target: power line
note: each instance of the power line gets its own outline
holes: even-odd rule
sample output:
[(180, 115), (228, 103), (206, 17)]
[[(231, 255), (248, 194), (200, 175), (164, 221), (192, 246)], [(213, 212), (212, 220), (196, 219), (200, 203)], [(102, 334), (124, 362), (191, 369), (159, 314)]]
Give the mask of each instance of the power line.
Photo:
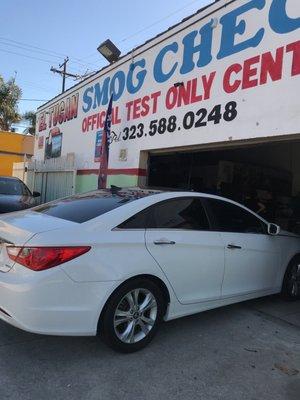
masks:
[(48, 99), (33, 99), (23, 98), (18, 101), (33, 101), (42, 102), (46, 102), (50, 100)]
[(199, 1), (200, 0), (193, 0), (193, 1), (180, 8), (166, 16), (158, 20), (153, 23), (134, 33), (130, 35), (118, 42), (116, 43), (118, 44), (122, 43), (132, 38), (149, 29), (163, 21), (178, 13), (184, 9), (195, 3)]
[[(120, 44), (123, 43), (128, 40), (151, 28), (154, 26), (176, 14), (195, 3), (199, 2), (201, 0), (192, 0), (194, 1), (188, 3), (184, 6), (171, 13), (160, 19), (147, 26), (140, 30), (133, 33), (121, 40), (116, 43), (116, 44)], [(87, 56), (80, 59), (82, 61), (83, 61), (87, 58), (92, 57), (92, 56), (98, 54), (95, 52)]]
[(25, 54), (20, 53), (11, 51), (9, 50), (4, 49), (0, 49), (1, 52), (3, 52), (15, 55), (20, 56), (27, 58), (32, 59), (39, 61), (44, 62), (48, 64), (51, 64), (53, 61), (45, 59), (40, 58), (38, 57), (32, 56)]
[(22, 42), (14, 40), (0, 36), (0, 39), (3, 40), (8, 41), (6, 42), (11, 42), (16, 44), (21, 45), (32, 48), (33, 49), (40, 50), (48, 53), (49, 54), (51, 53), (55, 55), (61, 57), (66, 55), (58, 52), (46, 49), (36, 46)]
[[(18, 41), (0, 36), (1, 44), (2, 44), (14, 47), (27, 51), (43, 55), (57, 58), (66, 57), (66, 54), (44, 48), (30, 44)], [(169, 14), (149, 25), (140, 30), (135, 32), (116, 43), (118, 44), (123, 43), (167, 19), (200, 0), (193, 0), (182, 7)], [(93, 63), (84, 60), (98, 53), (95, 52), (87, 56), (80, 58), (72, 57), (69, 59), (71, 63), (79, 65), (85, 67), (88, 65), (99, 68), (99, 64)], [(0, 51), (32, 59), (43, 62), (52, 63), (53, 61), (48, 60), (37, 57), (32, 56), (3, 49), (0, 49)]]
[(27, 51), (44, 55), (53, 57), (57, 58), (61, 58), (61, 56), (56, 55), (52, 55), (52, 54), (47, 52), (38, 50), (34, 50), (22, 45), (12, 44), (13, 43), (8, 43), (0, 38), (0, 43), (4, 45), (13, 47), (21, 49)]
[(11, 51), (10, 50), (0, 49), (0, 51), (7, 53), (16, 55), (32, 59), (37, 60), (43, 62), (45, 62), (49, 64), (50, 62), (50, 65), (52, 61), (44, 59), (43, 59), (36, 57), (24, 54)]
[(65, 83), (66, 77), (70, 77), (75, 78), (75, 80), (81, 79), (81, 76), (70, 73), (66, 71), (66, 67), (69, 60), (68, 56), (67, 58), (66, 56), (63, 63), (59, 65), (60, 70), (53, 67), (51, 67), (50, 71), (56, 73), (60, 74), (62, 77), (62, 93), (66, 92), (65, 91)]
[(50, 88), (51, 87), (46, 87), (42, 86), (30, 81), (25, 81), (22, 79), (20, 83), (20, 86), (30, 87), (31, 88), (35, 88), (39, 90), (41, 90), (45, 92), (53, 93), (54, 89), (55, 91), (54, 87)]
[[(34, 52), (45, 55), (49, 55), (56, 58), (66, 57), (66, 54), (61, 53), (47, 49), (22, 42), (10, 39), (4, 37), (0, 37), (0, 40), (2, 40), (2, 44), (20, 48), (24, 50)], [(70, 62), (78, 64), (84, 67), (88, 66), (86, 65), (99, 66), (94, 63), (87, 62), (83, 63), (81, 59), (75, 57), (71, 57)], [(3, 43), (3, 39), (6, 42), (10, 42), (8, 43)]]
[[(54, 51), (33, 45), (3, 37), (0, 36), (0, 44), (15, 47), (21, 49), (25, 51), (39, 54), (52, 57), (54, 58), (65, 57), (65, 54)], [(133, 33), (116, 43), (118, 44), (123, 43), (158, 24), (183, 10), (184, 9), (199, 1), (200, 0), (193, 0), (182, 7), (169, 14), (147, 26), (140, 30)], [(82, 74), (75, 74), (75, 73), (58, 70), (52, 67), (51, 70), (53, 72), (60, 73), (63, 77), (63, 91), (65, 88), (65, 77), (67, 76), (72, 77), (76, 79), (82, 79), (87, 76), (88, 76), (94, 72)], [(44, 58), (36, 57), (32, 55), (25, 54), (16, 52), (6, 49), (0, 49), (0, 51), (6, 53), (15, 55), (51, 64), (53, 61)], [(83, 58), (73, 58), (67, 61), (83, 66), (90, 65), (96, 66), (96, 64), (92, 62), (87, 62), (83, 60), (97, 53), (96, 52)], [(46, 101), (48, 100), (30, 99), (21, 99), (27, 101)], [(61, 67), (65, 64), (66, 66), (66, 60)], [(99, 68), (98, 64), (96, 68)]]
[[(54, 58), (55, 58), (55, 62), (57, 62), (57, 59), (61, 59), (61, 56), (56, 55), (52, 55), (46, 52), (37, 50), (33, 50), (26, 47), (8, 43), (3, 42), (0, 37), (0, 44), (7, 46), (12, 46), (13, 48), (17, 48), (25, 51), (28, 52), (35, 54), (35, 53), (40, 54), (43, 56), (48, 56), (53, 57), (53, 60), (50, 62), (54, 62)], [(28, 58), (31, 57), (31, 58), (35, 56), (29, 56), (28, 54), (24, 54), (18, 53), (20, 55), (24, 56)], [(3, 51), (9, 52), (9, 50), (12, 54), (12, 51), (11, 50), (3, 49)], [(36, 59), (42, 60), (41, 58), (36, 57)], [(46, 61), (50, 63), (49, 59), (48, 61), (47, 59)]]

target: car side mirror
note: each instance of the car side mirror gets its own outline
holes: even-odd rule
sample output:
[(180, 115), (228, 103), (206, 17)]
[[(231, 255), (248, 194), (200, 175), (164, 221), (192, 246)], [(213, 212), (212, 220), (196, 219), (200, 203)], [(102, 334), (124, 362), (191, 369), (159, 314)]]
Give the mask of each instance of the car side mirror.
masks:
[(34, 190), (32, 194), (34, 198), (39, 197), (41, 196), (40, 192), (35, 191)]
[(268, 234), (274, 236), (280, 235), (279, 234), (281, 230), (281, 228), (277, 225), (273, 223), (269, 223), (268, 226)]

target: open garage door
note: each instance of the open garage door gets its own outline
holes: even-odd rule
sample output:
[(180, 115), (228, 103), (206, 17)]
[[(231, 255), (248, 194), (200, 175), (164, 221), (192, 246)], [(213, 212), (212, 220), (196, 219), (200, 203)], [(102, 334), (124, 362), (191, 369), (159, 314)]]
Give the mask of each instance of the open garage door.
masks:
[(283, 228), (300, 234), (300, 140), (288, 141), (246, 145), (221, 149), (170, 153), (164, 154), (150, 154), (149, 167), (148, 186), (155, 187), (166, 187), (192, 190), (225, 196), (246, 205), (268, 220), (277, 223)]

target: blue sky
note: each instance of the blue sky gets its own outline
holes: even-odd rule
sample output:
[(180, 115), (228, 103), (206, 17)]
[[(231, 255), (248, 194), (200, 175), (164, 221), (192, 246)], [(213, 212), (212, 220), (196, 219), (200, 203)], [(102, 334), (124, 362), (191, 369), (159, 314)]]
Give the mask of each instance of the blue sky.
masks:
[[(108, 63), (96, 51), (97, 46), (108, 37), (120, 48), (123, 54), (166, 29), (197, 10), (203, 6), (212, 2), (212, 0), (154, 0), (148, 1), (126, 0), (75, 0), (1, 0), (0, 5), (1, 24), (0, 31), (0, 72), (6, 80), (16, 74), (16, 81), (23, 91), (22, 99), (50, 99), (59, 93), (61, 89), (61, 77), (49, 71), (51, 66), (58, 67), (66, 55), (71, 59), (67, 67), (70, 73), (81, 74), (99, 69)], [(20, 102), (20, 112), (36, 109), (42, 102), (24, 100)], [(72, 86), (75, 82), (68, 78), (67, 87)]]

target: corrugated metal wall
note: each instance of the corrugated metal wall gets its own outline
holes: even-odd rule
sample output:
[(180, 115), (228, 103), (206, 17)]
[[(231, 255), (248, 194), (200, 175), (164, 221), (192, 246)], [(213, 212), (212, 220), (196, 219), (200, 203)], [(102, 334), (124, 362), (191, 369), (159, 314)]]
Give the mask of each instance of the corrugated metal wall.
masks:
[(29, 188), (33, 191), (37, 191), (41, 193), (40, 202), (43, 203), (71, 195), (75, 193), (75, 186), (76, 170), (74, 167), (74, 157), (66, 156), (68, 157), (62, 157), (58, 159), (52, 159), (41, 162), (36, 161), (28, 164), (27, 181)]
[(69, 196), (74, 193), (74, 186), (73, 188), (74, 180), (74, 172), (70, 171), (58, 171), (54, 172), (35, 172), (34, 190), (41, 193), (40, 201), (43, 203), (63, 197)]

